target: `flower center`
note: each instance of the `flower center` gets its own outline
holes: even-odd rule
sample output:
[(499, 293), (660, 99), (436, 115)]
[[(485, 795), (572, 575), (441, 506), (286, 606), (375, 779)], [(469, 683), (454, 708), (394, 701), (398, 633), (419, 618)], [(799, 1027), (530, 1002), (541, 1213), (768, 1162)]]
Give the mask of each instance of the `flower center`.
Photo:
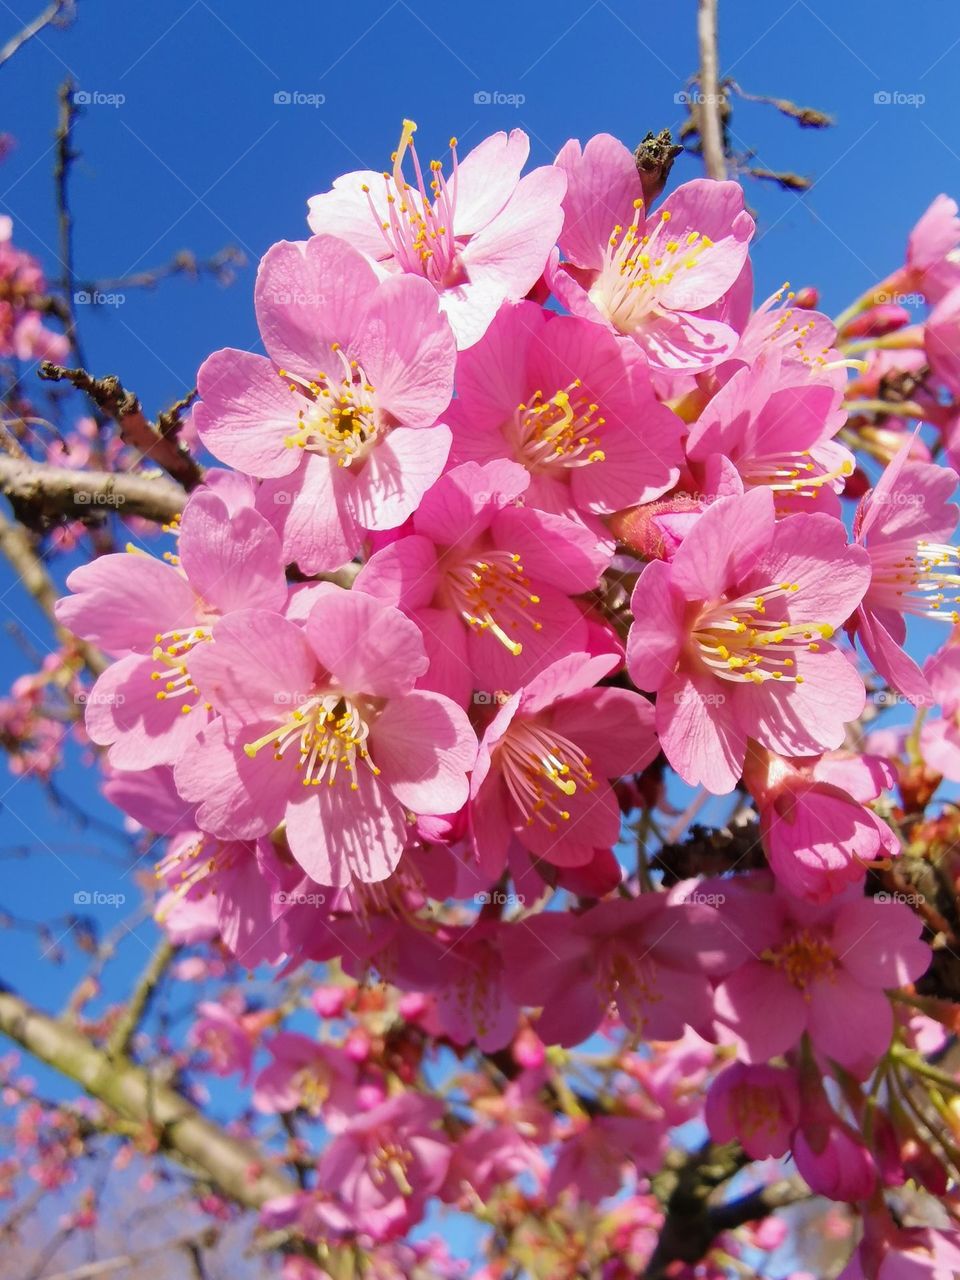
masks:
[(535, 391), (529, 402), (518, 406), (514, 418), (508, 425), (506, 433), (513, 445), (517, 459), (530, 471), (543, 470), (557, 471), (606, 460), (596, 432), (606, 421), (599, 413), (599, 405), (593, 402), (582, 392), (580, 379), (575, 380), (546, 400), (540, 390)]
[(412, 1153), (398, 1142), (385, 1140), (378, 1144), (371, 1153), (370, 1172), (371, 1179), (377, 1187), (382, 1187), (390, 1177), (398, 1192), (406, 1197), (412, 1195), (414, 1190), (407, 1176), (407, 1170), (413, 1161)]
[(507, 790), (523, 816), (528, 827), (539, 821), (545, 824), (551, 832), (558, 830), (560, 822), (569, 821), (571, 815), (562, 802), (575, 794), (579, 785), (588, 791), (596, 790), (597, 783), (590, 769), (591, 761), (576, 744), (537, 722), (516, 719), (512, 722), (496, 749), (497, 758)]
[[(188, 654), (197, 644), (212, 639), (210, 626), (196, 626), (186, 630), (157, 633), (152, 654), (153, 660), (160, 664), (149, 676), (153, 682), (162, 682), (162, 688), (158, 689), (155, 696), (158, 701), (170, 699), (182, 699), (181, 712), (187, 714), (199, 704), (198, 689), (189, 673), (185, 660)], [(204, 703), (207, 710), (212, 709), (210, 703)]]
[(749, 1136), (763, 1132), (772, 1134), (777, 1132), (780, 1126), (782, 1114), (779, 1097), (774, 1090), (754, 1085), (741, 1085), (732, 1092), (731, 1105), (737, 1131), (745, 1136)]
[(284, 369), (278, 370), (279, 376), (288, 382), (291, 392), (307, 402), (298, 409), (298, 429), (283, 440), (287, 448), (298, 448), (336, 458), (338, 465), (342, 467), (361, 461), (375, 443), (381, 429), (373, 398), (375, 390), (357, 361), (347, 357), (337, 342), (331, 348), (340, 364), (340, 380), (321, 372), (314, 380), (308, 381)]
[(616, 940), (604, 948), (599, 968), (599, 987), (611, 1003), (615, 1001), (622, 1018), (626, 1017), (634, 1028), (642, 1026), (645, 1015), (645, 1006), (657, 1003), (663, 999), (658, 965), (648, 954), (638, 954), (636, 949), (622, 941)]
[(803, 928), (779, 947), (764, 952), (761, 957), (783, 972), (792, 985), (805, 993), (813, 982), (834, 976), (837, 965), (837, 955), (828, 942)]
[(302, 1107), (312, 1114), (318, 1115), (330, 1096), (330, 1070), (323, 1061), (315, 1061), (303, 1067), (294, 1075), (293, 1082), (296, 1089), (299, 1094)]
[(503, 551), (492, 551), (483, 559), (466, 558), (448, 571), (445, 584), (450, 603), (468, 626), (482, 632), (488, 632), (516, 656), (522, 652), (522, 643), (513, 635), (523, 626), (537, 632), (542, 631), (542, 624), (533, 617), (530, 607), (540, 605), (540, 597), (530, 592), (530, 579), (525, 575), (519, 555)]
[(272, 745), (275, 760), (282, 760), (289, 752), (304, 786), (319, 786), (324, 779), (329, 787), (334, 786), (341, 771), (349, 780), (350, 791), (360, 790), (356, 774), (358, 762), (363, 763), (376, 777), (381, 772), (370, 758), (367, 744), (369, 725), (364, 714), (355, 702), (341, 693), (334, 691), (308, 697), (282, 724), (254, 742), (243, 745), (245, 754), (252, 759), (267, 745)]
[[(362, 187), (389, 251), (405, 272), (421, 275), (439, 287), (450, 287), (466, 282), (466, 273), (459, 256), (460, 245), (454, 236), (454, 219), (458, 184), (457, 139), (452, 137), (449, 143), (453, 158), (453, 171), (450, 184), (443, 177), (441, 162), (434, 160), (429, 163), (429, 193), (412, 139), (417, 127), (413, 121), (404, 120), (400, 142), (392, 157), (392, 172), (383, 172), (386, 192), (387, 219), (383, 220), (377, 210), (367, 185)], [(416, 185), (408, 184), (403, 173), (403, 163), (408, 150), (411, 156)]]
[(960, 612), (950, 606), (960, 604), (960, 595), (954, 594), (960, 586), (960, 549), (951, 545), (931, 543), (921, 540), (913, 544), (889, 544), (867, 549), (871, 557), (872, 577), (868, 595), (871, 606), (948, 622), (953, 624), (960, 623)]
[(713, 675), (727, 681), (761, 683), (772, 680), (801, 684), (804, 677), (796, 673), (796, 654), (803, 652), (817, 652), (820, 648), (819, 639), (831, 639), (834, 628), (826, 623), (791, 624), (788, 617), (765, 617), (767, 605), (774, 601), (781, 602), (799, 590), (799, 584), (786, 582), (764, 588), (755, 593), (708, 606), (701, 614), (692, 631), (691, 640), (698, 657)]
[[(650, 233), (646, 232), (643, 201), (634, 200), (634, 216), (629, 226), (615, 225), (604, 252), (604, 261), (597, 279), (589, 292), (591, 299), (621, 333), (636, 332), (656, 308), (659, 291), (671, 283), (678, 272), (696, 268), (704, 254), (714, 247), (711, 238), (692, 230), (681, 240), (670, 238), (667, 228), (671, 215), (669, 210), (660, 211), (659, 222)], [(691, 297), (690, 309), (697, 310), (696, 299)]]

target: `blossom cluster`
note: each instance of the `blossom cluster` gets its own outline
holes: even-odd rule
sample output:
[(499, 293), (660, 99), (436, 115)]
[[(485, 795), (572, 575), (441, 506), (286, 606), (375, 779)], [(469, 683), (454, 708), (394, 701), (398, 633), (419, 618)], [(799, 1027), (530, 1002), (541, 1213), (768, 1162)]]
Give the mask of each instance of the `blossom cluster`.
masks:
[[(736, 182), (688, 181), (652, 207), (630, 150), (607, 134), (564, 145), (554, 162), (521, 176), (530, 145), (519, 129), (423, 166), (407, 121), (389, 171), (349, 173), (309, 202), (309, 239), (273, 245), (260, 263), (254, 302), (265, 354), (220, 349), (200, 369), (193, 428), (215, 463), (175, 524), (176, 552), (107, 554), (72, 572), (58, 621), (114, 659), (87, 696), (86, 730), (105, 755), (107, 797), (166, 842), (159, 916), (177, 941), (218, 938), (242, 966), (336, 960), (353, 982), (374, 971), (402, 993), (401, 1016), (456, 1045), (494, 1054), (523, 1041), (556, 1051), (618, 1028), (633, 1042), (674, 1042), (716, 1068), (705, 1117), (718, 1142), (737, 1137), (753, 1159), (792, 1155), (811, 1189), (840, 1200), (875, 1203), (880, 1189), (916, 1176), (933, 1188), (943, 1171), (892, 1107), (865, 1092), (873, 1073), (915, 1052), (915, 1027), (887, 993), (912, 989), (931, 960), (921, 918), (875, 879), (895, 865), (902, 842), (883, 794), (898, 784), (897, 750), (858, 732), (875, 672), (891, 696), (943, 715), (923, 725), (924, 748), (937, 771), (960, 781), (958, 586), (956, 475), (893, 413), (871, 426), (880, 382), (910, 349), (960, 397), (960, 219), (943, 196), (916, 228), (905, 271), (933, 308), (925, 326), (912, 326), (871, 295), (836, 325), (787, 287), (755, 306), (749, 250), (755, 227)], [(319, 1192), (273, 1213), (325, 1237), (361, 1217), (368, 1237), (390, 1240), (421, 1219), (432, 1196), (456, 1200), (466, 1163), (491, 1179), (540, 1168), (539, 1149), (502, 1124), (458, 1137), (443, 1103), (365, 1076), (357, 1046), (280, 1033), (266, 1043), (273, 1061), (256, 1076), (255, 1105), (270, 1112), (311, 1109), (335, 1136), (318, 1167)], [(669, 884), (626, 873), (616, 853), (628, 819), (648, 820), (676, 780), (715, 797), (739, 791), (755, 809), (764, 866)], [(616, 1191), (619, 1159), (650, 1169), (679, 1114), (663, 1106), (657, 1119), (625, 1108), (577, 1131), (543, 1183), (597, 1200)], [(234, 1012), (208, 1009), (194, 1032), (228, 1071), (251, 1072), (250, 1036)], [(908, 618), (945, 621), (947, 643), (922, 666), (905, 650)], [(956, 418), (942, 423), (944, 448), (956, 458)], [(883, 464), (872, 481), (856, 449)], [(892, 1247), (882, 1222), (869, 1247)]]

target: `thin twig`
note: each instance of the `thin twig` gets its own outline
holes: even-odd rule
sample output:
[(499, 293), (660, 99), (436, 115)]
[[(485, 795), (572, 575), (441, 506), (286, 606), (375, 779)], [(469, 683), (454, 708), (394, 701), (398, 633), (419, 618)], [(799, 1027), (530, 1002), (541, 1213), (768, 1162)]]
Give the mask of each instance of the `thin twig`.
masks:
[(58, 89), (59, 108), (56, 135), (56, 158), (54, 168), (58, 222), (59, 250), (66, 315), (65, 322), (67, 336), (79, 362), (85, 363), (78, 336), (75, 310), (76, 292), (73, 239), (73, 221), (68, 192), (70, 168), (77, 155), (72, 144), (74, 126), (77, 116), (77, 108), (74, 95), (76, 85), (69, 74)]
[(45, 567), (37, 555), (30, 536), (26, 529), (8, 519), (0, 511), (0, 551), (7, 559), (22, 585), (54, 624), (58, 639), (75, 650), (91, 673), (96, 676), (106, 669), (107, 663), (103, 655), (93, 646), (80, 640), (55, 623), (54, 604), (60, 595)]
[(720, 181), (727, 177), (721, 111), (723, 99), (719, 82), (717, 32), (717, 0), (699, 0), (697, 25), (699, 54), (699, 78), (700, 97), (697, 118), (705, 168), (709, 177)]
[(9, 60), (25, 45), (42, 31), (46, 27), (54, 23), (63, 14), (66, 21), (71, 17), (74, 9), (74, 0), (53, 0), (44, 10), (28, 23), (0, 49), (0, 67)]
[(133, 993), (127, 1002), (123, 1014), (116, 1024), (106, 1043), (106, 1051), (110, 1057), (122, 1057), (128, 1054), (132, 1040), (147, 1013), (161, 981), (177, 952), (178, 948), (165, 939), (153, 956), (141, 976)]
[(162, 434), (145, 416), (138, 398), (126, 390), (115, 376), (96, 378), (83, 368), (70, 369), (44, 360), (39, 367), (40, 379), (57, 382), (66, 381), (85, 393), (99, 408), (117, 423), (122, 439), (137, 450), (146, 459), (161, 467), (188, 492), (202, 481), (202, 469), (185, 449), (171, 436)]

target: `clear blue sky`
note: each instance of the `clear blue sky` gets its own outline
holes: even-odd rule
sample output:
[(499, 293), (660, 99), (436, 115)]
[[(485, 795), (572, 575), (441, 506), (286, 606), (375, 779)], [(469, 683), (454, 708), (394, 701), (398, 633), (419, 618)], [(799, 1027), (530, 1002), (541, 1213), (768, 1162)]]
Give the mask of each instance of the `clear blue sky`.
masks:
[[(108, 278), (159, 265), (186, 247), (205, 257), (232, 242), (251, 260), (232, 289), (175, 281), (150, 294), (129, 291), (122, 307), (80, 308), (81, 335), (94, 373), (117, 373), (153, 413), (192, 387), (199, 362), (215, 347), (256, 344), (251, 290), (256, 260), (275, 239), (303, 237), (305, 201), (347, 169), (384, 166), (405, 116), (418, 120), (421, 153), (438, 154), (453, 133), (466, 150), (491, 131), (520, 126), (531, 136), (533, 162), (548, 162), (567, 138), (608, 130), (633, 145), (647, 129), (679, 128), (686, 112), (675, 100), (696, 64), (694, 0), (564, 0), (437, 5), (414, 0), (332, 6), (303, 0), (130, 4), (128, 0), (80, 0), (78, 19), (68, 31), (47, 30), (0, 70), (0, 128), (15, 134), (19, 146), (0, 167), (0, 210), (13, 216), (16, 240), (58, 275), (52, 169), (57, 85), (69, 73), (94, 100), (79, 121), (71, 190), (79, 277)], [(832, 131), (803, 130), (768, 107), (737, 103), (733, 127), (736, 145), (766, 168), (794, 170), (817, 179), (803, 197), (751, 182), (747, 194), (760, 219), (754, 255), (760, 298), (786, 280), (820, 285), (826, 310), (833, 311), (900, 262), (908, 228), (937, 192), (960, 193), (960, 130), (957, 126), (960, 9), (954, 0), (907, 5), (890, 0), (720, 1), (721, 67), (746, 89), (818, 107), (837, 117)], [(86, 860), (79, 846), (92, 840), (44, 810), (36, 787), (0, 778), (0, 848), (40, 840), (36, 861), (0, 860), (0, 904), (34, 917), (64, 914), (78, 887), (117, 892), (120, 873)], [(70, 988), (67, 978), (33, 962), (33, 943), (0, 931), (0, 975), (52, 1008)], [(47, 635), (36, 610), (0, 565), (0, 604), (38, 644)], [(0, 45), (42, 6), (41, 0), (0, 0)], [(0, 634), (3, 685), (30, 664), (7, 633)], [(141, 968), (154, 937), (148, 924), (123, 948), (124, 965)], [(91, 802), (90, 779), (74, 764), (63, 781), (74, 796)], [(276, 102), (277, 94), (324, 96), (322, 106)], [(699, 175), (698, 159), (681, 157), (674, 181)], [(516, 106), (474, 100), (484, 94), (512, 95)], [(917, 103), (877, 101), (877, 94), (912, 98)]]

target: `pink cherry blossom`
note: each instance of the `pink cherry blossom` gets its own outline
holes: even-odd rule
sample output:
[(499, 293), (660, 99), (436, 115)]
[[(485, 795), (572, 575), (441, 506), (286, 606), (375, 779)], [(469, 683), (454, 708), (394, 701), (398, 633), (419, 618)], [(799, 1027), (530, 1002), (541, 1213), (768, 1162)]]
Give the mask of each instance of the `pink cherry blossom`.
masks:
[(742, 191), (737, 183), (694, 180), (676, 189), (653, 215), (646, 215), (636, 163), (628, 148), (607, 134), (599, 134), (582, 147), (572, 139), (560, 151), (555, 164), (568, 175), (560, 244), (567, 261), (548, 267), (548, 281), (560, 301), (575, 315), (585, 316), (637, 341), (653, 367), (672, 372), (693, 372), (712, 367), (731, 354), (737, 343), (737, 333), (721, 320), (710, 318), (709, 311), (732, 287), (743, 270), (754, 229), (753, 219), (744, 211)]
[(552, 1202), (565, 1193), (594, 1204), (618, 1193), (623, 1183), (624, 1166), (629, 1163), (643, 1171), (652, 1172), (659, 1166), (665, 1144), (666, 1128), (647, 1117), (627, 1115), (603, 1115), (579, 1124), (562, 1143), (546, 1189), (547, 1198)]
[[(561, 201), (565, 188), (564, 174), (550, 165), (519, 177), (529, 152), (529, 139), (520, 129), (487, 137), (459, 163), (456, 138), (450, 140), (453, 174), (444, 178), (440, 162), (432, 161), (425, 179), (413, 141), (416, 125), (406, 120), (390, 173), (359, 171), (338, 177), (332, 190), (309, 200), (309, 224), (313, 232), (341, 236), (387, 271), (407, 273), (426, 279), (439, 295), (440, 307), (449, 318), (460, 348), (468, 347), (482, 336), (502, 301), (522, 299), (539, 278), (559, 232), (562, 219)], [(415, 181), (409, 184), (402, 169), (409, 151)]]
[(215, 620), (241, 608), (280, 609), (287, 596), (279, 540), (267, 521), (250, 507), (231, 513), (217, 494), (202, 489), (190, 499), (181, 518), (178, 554), (165, 563), (130, 546), (127, 552), (103, 556), (73, 571), (66, 582), (72, 593), (56, 603), (58, 622), (119, 657), (98, 679), (86, 702), (86, 728), (93, 742), (110, 747), (109, 762), (118, 769), (142, 769), (176, 762), (210, 718), (192, 675), (193, 660), (210, 637)]
[(894, 769), (878, 757), (826, 754), (817, 760), (788, 760), (753, 746), (749, 750), (743, 778), (758, 805), (762, 835), (769, 865), (784, 888), (794, 896), (813, 902), (825, 902), (850, 884), (862, 884), (869, 863), (879, 857), (896, 857), (900, 851), (898, 836), (866, 804), (897, 783)]
[(403, 609), (421, 627), (431, 664), (421, 684), (466, 704), (475, 687), (490, 701), (498, 691), (511, 692), (564, 653), (587, 648), (590, 633), (582, 610), (568, 597), (595, 588), (612, 550), (578, 522), (520, 505), (531, 476), (514, 462), (465, 463), (449, 471), (425, 496), (412, 520), (413, 533), (374, 553), (357, 578), (358, 587)]
[(322, 1116), (327, 1128), (334, 1131), (343, 1126), (355, 1108), (357, 1068), (342, 1050), (315, 1041), (298, 1033), (282, 1032), (268, 1039), (266, 1046), (274, 1060), (258, 1073), (254, 1087), (253, 1104), (259, 1111), (270, 1114), (286, 1113), (301, 1108), (313, 1116)]
[(907, 292), (916, 289), (923, 292), (928, 301), (935, 304), (960, 281), (960, 260), (957, 253), (960, 248), (960, 222), (956, 200), (940, 193), (932, 202), (913, 228), (908, 239), (905, 277), (902, 288)]
[(743, 941), (743, 964), (718, 984), (715, 1009), (719, 1023), (730, 1031), (744, 1061), (760, 1064), (794, 1046), (806, 1030), (814, 1047), (856, 1073), (871, 1069), (889, 1046), (894, 1019), (885, 990), (919, 978), (929, 963), (929, 947), (919, 939), (922, 921), (901, 902), (880, 902), (849, 891), (822, 905), (808, 904), (778, 889), (772, 894), (763, 879), (724, 886), (725, 896), (719, 910), (729, 930)]
[(613, 899), (571, 919), (564, 913), (543, 912), (511, 926), (504, 934), (508, 988), (522, 1004), (544, 1008), (534, 1028), (545, 1043), (572, 1046), (594, 1033), (614, 1000), (622, 1022), (636, 1034), (654, 1040), (679, 1040), (686, 1026), (709, 1031), (713, 1001), (709, 974), (720, 972), (731, 964), (731, 944), (737, 940), (727, 932), (712, 906), (667, 900), (667, 895), (650, 894), (630, 901)]
[(446, 698), (412, 688), (428, 664), (419, 630), (398, 611), (362, 593), (323, 584), (303, 628), (277, 614), (254, 610), (241, 611), (213, 626), (212, 641), (195, 660), (197, 681), (219, 716), (178, 764), (175, 780), (182, 796), (199, 804), (197, 825), (217, 836), (250, 839), (269, 833), (282, 821), (292, 855), (313, 879), (328, 886), (384, 879), (395, 867), (408, 840), (407, 813), (454, 813), (467, 800), (467, 773), (474, 761), (477, 741), (462, 711)]
[(738, 1140), (749, 1156), (757, 1160), (783, 1156), (789, 1150), (791, 1137), (799, 1119), (800, 1099), (795, 1073), (782, 1068), (765, 1065), (752, 1065), (736, 1062), (718, 1074), (711, 1086), (706, 1101), (705, 1118), (712, 1139), (720, 1144)]
[(917, 703), (930, 702), (929, 684), (915, 661), (904, 650), (907, 614), (956, 624), (960, 616), (956, 606), (960, 601), (960, 552), (947, 542), (956, 528), (959, 508), (950, 501), (959, 480), (953, 469), (910, 460), (912, 441), (907, 439), (886, 468), (875, 487), (861, 500), (854, 525), (856, 541), (865, 547), (870, 558), (871, 580), (854, 620), (857, 635), (870, 661), (895, 689)]
[(745, 488), (764, 486), (774, 491), (779, 512), (813, 509), (839, 514), (838, 494), (846, 477), (854, 471), (853, 455), (833, 439), (846, 417), (840, 408), (844, 387), (834, 378), (785, 358), (775, 347), (733, 374), (692, 425), (685, 448), (711, 492), (727, 458), (732, 463)]
[(457, 373), (458, 396), (447, 419), (453, 430), (452, 461), (484, 463), (505, 457), (528, 469), (531, 479), (524, 495), (525, 503), (538, 509), (585, 520), (654, 499), (676, 483), (682, 458), (679, 419), (655, 399), (643, 360), (599, 326), (575, 317), (553, 315), (531, 302), (502, 306), (481, 341), (460, 356)]
[(960, 781), (960, 648), (949, 644), (926, 662), (924, 670), (933, 701), (941, 708), (942, 717), (925, 720), (921, 730), (921, 744), (923, 757), (931, 769), (954, 781)]
[(552, 664), (500, 707), (484, 734), (471, 786), (470, 816), (472, 837), (481, 866), (494, 877), (502, 871), (511, 842), (517, 840), (531, 855), (565, 867), (590, 863), (596, 849), (614, 845), (619, 837), (621, 813), (608, 779), (640, 772), (657, 754), (658, 746), (653, 729), (654, 712), (651, 703), (630, 689), (593, 687), (620, 664), (618, 657), (575, 653)]
[(268, 357), (231, 349), (213, 353), (199, 370), (198, 387), (203, 401), (193, 411), (201, 440), (216, 457), (241, 471), (268, 481), (258, 500), (282, 531), (285, 556), (310, 573), (338, 568), (357, 554), (367, 529), (391, 529), (403, 523), (446, 463), (450, 440), (449, 429), (437, 423), (452, 397), (455, 346), (448, 322), (439, 312), (436, 293), (426, 281), (406, 276), (380, 281), (370, 263), (351, 246), (331, 236), (317, 236), (305, 243), (279, 242), (268, 251), (259, 268), (256, 294), (257, 316)]
[(813, 755), (842, 744), (846, 723), (860, 715), (866, 694), (856, 669), (830, 639), (855, 610), (870, 580), (866, 552), (849, 545), (841, 522), (825, 514), (797, 515), (776, 522), (772, 492), (761, 488), (716, 502), (695, 522), (671, 562), (655, 561), (643, 568), (632, 597), (633, 620), (627, 647), (627, 666), (638, 688), (657, 691), (656, 728), (667, 759), (684, 780), (722, 794), (733, 789), (742, 771), (748, 736), (785, 756)]
[(375, 1107), (352, 1118), (329, 1144), (317, 1166), (318, 1186), (336, 1194), (338, 1200), (350, 1214), (358, 1229), (379, 1240), (400, 1234), (422, 1218), (427, 1199), (442, 1187), (450, 1161), (451, 1147), (437, 1124), (444, 1110), (439, 1100), (408, 1093), (397, 1095)]

